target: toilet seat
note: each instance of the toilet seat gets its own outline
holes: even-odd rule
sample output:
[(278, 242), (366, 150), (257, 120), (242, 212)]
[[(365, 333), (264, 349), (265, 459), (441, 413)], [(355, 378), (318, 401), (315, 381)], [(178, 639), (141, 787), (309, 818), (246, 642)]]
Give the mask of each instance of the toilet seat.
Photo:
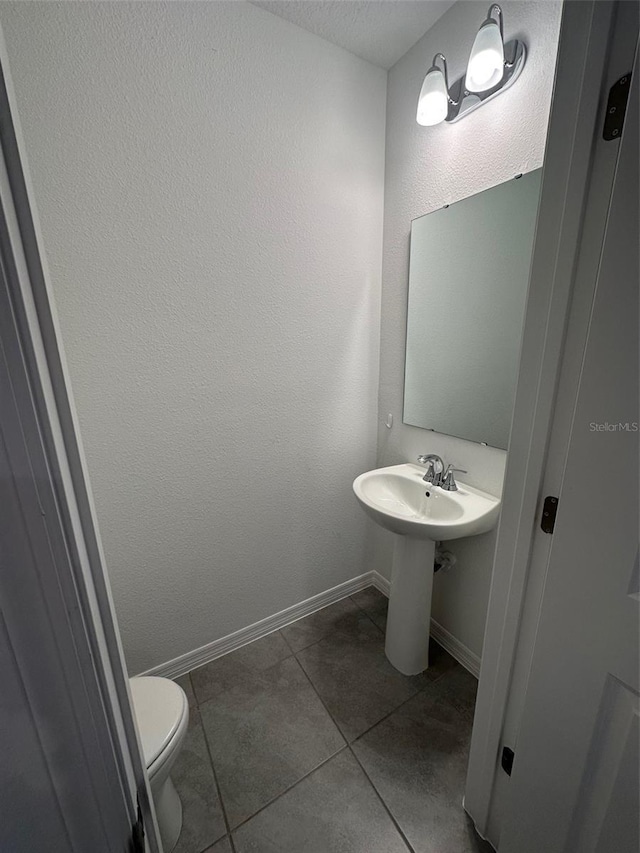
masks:
[(133, 712), (137, 720), (142, 752), (146, 766), (152, 798), (154, 803), (160, 836), (165, 853), (171, 853), (178, 841), (182, 828), (183, 812), (182, 803), (171, 778), (171, 771), (178, 757), (187, 732), (189, 717), (188, 699), (181, 687), (168, 679), (149, 676), (130, 678)]
[(142, 676), (129, 679), (135, 715), (137, 720), (143, 754), (148, 773), (150, 778), (157, 773), (171, 756), (175, 746), (181, 743), (188, 723), (188, 704), (183, 690), (176, 684), (168, 679), (150, 676)]

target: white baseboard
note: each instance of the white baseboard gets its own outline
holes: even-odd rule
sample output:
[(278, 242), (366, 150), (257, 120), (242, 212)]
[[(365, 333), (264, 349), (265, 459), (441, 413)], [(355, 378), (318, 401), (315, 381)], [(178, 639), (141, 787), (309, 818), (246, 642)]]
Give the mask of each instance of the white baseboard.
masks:
[(430, 632), (432, 637), (464, 667), (477, 678), (479, 678), (481, 659), (465, 645), (454, 636), (446, 629), (432, 618), (430, 625)]
[(379, 585), (384, 579), (376, 572), (367, 572), (255, 623), (146, 671), (140, 675), (148, 675), (175, 678), (269, 634), (354, 593), (373, 585), (388, 595), (388, 584), (386, 590)]
[[(140, 675), (150, 675), (171, 678), (176, 678), (248, 644), (369, 586), (373, 586), (388, 597), (390, 590), (390, 582), (375, 570), (363, 574), (253, 624), (146, 671)], [(432, 619), (431, 624), (431, 635), (462, 665), (478, 678), (480, 668), (480, 659), (444, 628)]]
[[(477, 678), (479, 677), (481, 659), (446, 629), (432, 618), (430, 625), (430, 635), (462, 665)], [(388, 597), (390, 590), (390, 581), (377, 572), (373, 572), (372, 585)]]
[(388, 598), (390, 593), (390, 581), (385, 577), (376, 571), (372, 571), (372, 585), (378, 589), (381, 592)]

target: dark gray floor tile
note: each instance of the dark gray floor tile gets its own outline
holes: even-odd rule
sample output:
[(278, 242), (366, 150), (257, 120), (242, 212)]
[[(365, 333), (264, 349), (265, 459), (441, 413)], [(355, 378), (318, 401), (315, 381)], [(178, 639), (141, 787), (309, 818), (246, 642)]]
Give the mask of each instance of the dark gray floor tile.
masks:
[(188, 673), (173, 680), (183, 689), (187, 697), (189, 706), (190, 709), (196, 706), (196, 700), (189, 674)]
[(197, 700), (200, 704), (211, 699), (246, 678), (252, 679), (254, 674), (270, 667), (291, 655), (291, 651), (279, 631), (277, 631), (190, 672), (191, 679)]
[(438, 679), (443, 675), (459, 667), (458, 662), (441, 646), (431, 637), (429, 644), (429, 665), (428, 669), (425, 673), (431, 681)]
[(196, 705), (189, 708), (189, 712), (188, 727), (190, 729), (194, 727), (202, 727), (201, 717), (198, 706)]
[(204, 853), (232, 853), (231, 845), (227, 836), (215, 844), (207, 849)]
[(437, 683), (437, 689), (444, 698), (457, 709), (457, 710), (467, 721), (472, 722), (474, 714), (478, 682), (475, 677), (460, 665), (456, 663)]
[(448, 700), (441, 683), (453, 676), (454, 686), (465, 680), (456, 673), (447, 674), (413, 698), (352, 745), (365, 770), (417, 853), (475, 853), (488, 849), (476, 834), (462, 807), (471, 732), (471, 721), (466, 713), (461, 713)]
[(376, 588), (371, 586), (356, 593), (351, 596), (352, 600), (369, 616), (380, 629), (384, 631), (386, 628), (388, 605), (388, 598)]
[(200, 708), (230, 826), (237, 826), (341, 748), (344, 741), (307, 679), (295, 658), (289, 658), (264, 671), (254, 673), (253, 679), (243, 678)]
[(190, 722), (184, 744), (175, 764), (171, 775), (183, 805), (183, 827), (174, 853), (198, 853), (223, 836), (226, 830), (220, 802), (205, 739), (198, 712), (196, 708), (190, 714)]
[(349, 636), (357, 636), (361, 629), (362, 622), (366, 617), (363, 612), (351, 599), (347, 597), (280, 630), (293, 652), (297, 652), (317, 642), (332, 633), (339, 633)]
[(347, 739), (353, 740), (429, 683), (430, 678), (426, 675), (407, 677), (398, 672), (387, 660), (384, 651), (384, 636), (370, 620), (368, 627), (363, 625), (357, 639), (339, 634), (333, 634), (298, 654), (298, 659), (336, 722)]
[(407, 853), (408, 849), (389, 816), (358, 764), (348, 750), (344, 750), (238, 829), (233, 835), (237, 853)]

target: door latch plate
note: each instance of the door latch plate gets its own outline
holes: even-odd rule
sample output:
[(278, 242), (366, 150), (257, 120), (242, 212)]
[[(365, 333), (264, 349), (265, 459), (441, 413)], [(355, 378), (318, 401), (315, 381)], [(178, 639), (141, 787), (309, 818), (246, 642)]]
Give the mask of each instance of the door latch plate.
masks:
[(545, 533), (550, 534), (554, 532), (558, 503), (558, 498), (554, 496), (547, 496), (544, 501), (541, 522), (541, 528)]
[(610, 89), (609, 96), (607, 103), (603, 132), (603, 136), (604, 140), (609, 141), (619, 139), (622, 133), (630, 88), (631, 78), (631, 71), (621, 77)]
[(502, 751), (501, 760), (501, 764), (502, 768), (509, 777), (512, 773), (513, 764), (515, 755), (514, 754), (514, 750), (509, 747), (504, 746)]

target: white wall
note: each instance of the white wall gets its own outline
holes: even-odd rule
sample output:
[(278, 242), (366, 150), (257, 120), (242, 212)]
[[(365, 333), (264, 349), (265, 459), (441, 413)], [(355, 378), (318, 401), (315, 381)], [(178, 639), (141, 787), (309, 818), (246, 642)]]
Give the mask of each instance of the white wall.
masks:
[(354, 475), (375, 465), (386, 72), (268, 13), (243, 2), (181, 3), (46, 3), (0, 3), (0, 12), (26, 147), (108, 566), (130, 672), (144, 670), (243, 627), (364, 571), (366, 520), (350, 491)]
[[(403, 381), (410, 225), (412, 219), (542, 165), (561, 12), (560, 2), (508, 2), (503, 3), (506, 39), (517, 37), (526, 41), (529, 53), (526, 67), (514, 88), (458, 123), (422, 128), (415, 123), (417, 98), (423, 79), (436, 51), (446, 54), (452, 82), (464, 72), (474, 36), (487, 11), (483, 3), (458, 1), (388, 73), (384, 241), (380, 371), (378, 465), (388, 465), (414, 459), (419, 453), (434, 452), (470, 472), (463, 478), (471, 484), (500, 495), (506, 452), (402, 424)], [(459, 564), (452, 572), (435, 577), (433, 617), (476, 655), (481, 654), (495, 539), (495, 533), (447, 544), (457, 555)], [(391, 558), (391, 536), (376, 528), (371, 541), (370, 565), (389, 577)], [(388, 411), (394, 414), (394, 428), (388, 431), (384, 425)], [(454, 317), (446, 334), (455, 333), (456, 326)]]

